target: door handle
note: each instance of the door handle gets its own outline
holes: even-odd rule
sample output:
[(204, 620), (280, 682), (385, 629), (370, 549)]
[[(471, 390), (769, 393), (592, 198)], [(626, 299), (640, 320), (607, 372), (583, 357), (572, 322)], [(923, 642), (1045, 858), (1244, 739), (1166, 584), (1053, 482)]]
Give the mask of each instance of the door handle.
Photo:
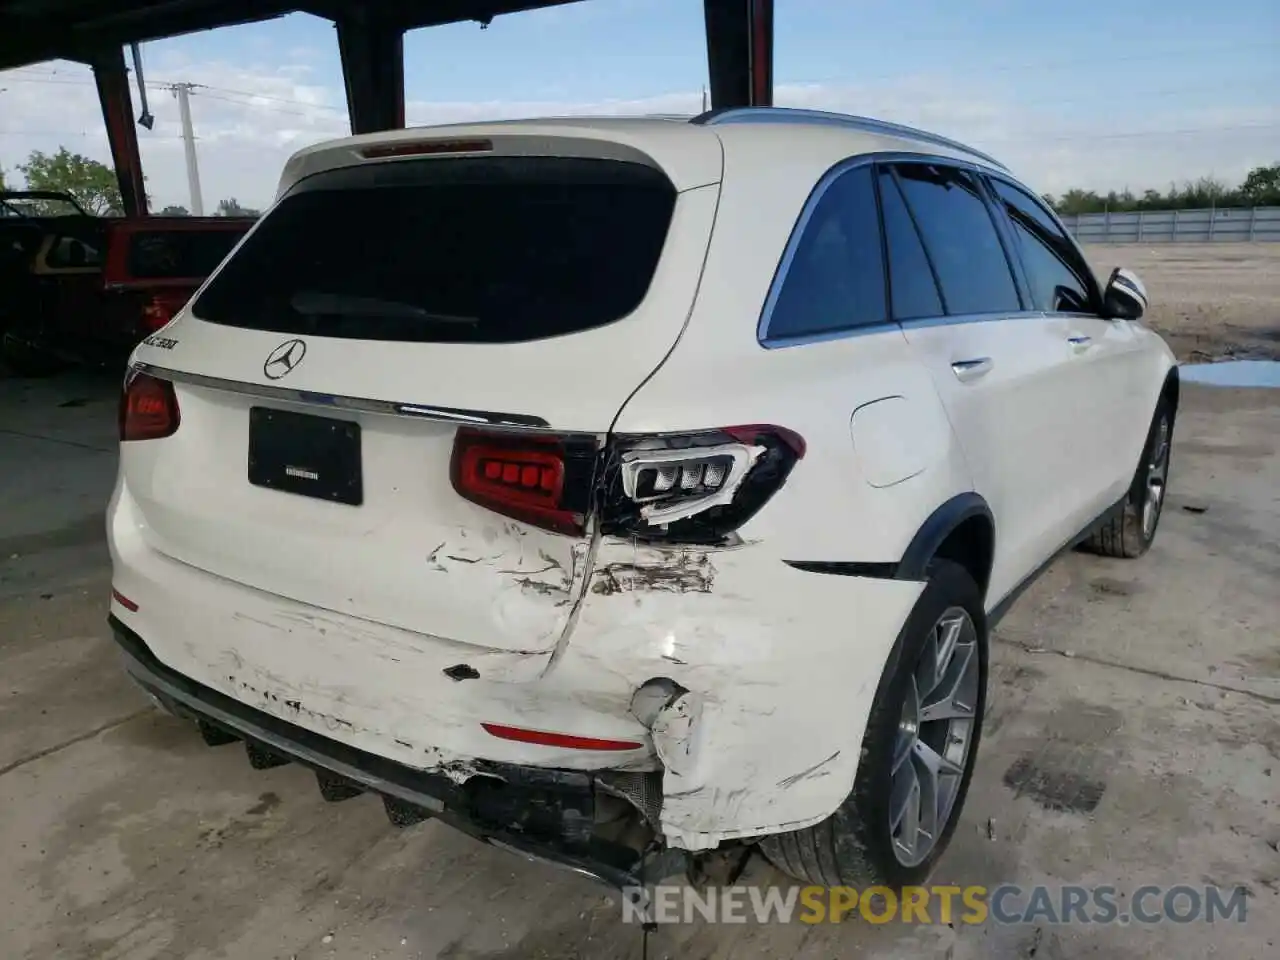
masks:
[(993, 368), (993, 361), (989, 356), (964, 360), (952, 361), (951, 366), (957, 378), (962, 382), (970, 382), (983, 376)]
[(1077, 351), (1081, 351), (1089, 347), (1092, 342), (1092, 337), (1086, 335), (1070, 336), (1067, 342)]

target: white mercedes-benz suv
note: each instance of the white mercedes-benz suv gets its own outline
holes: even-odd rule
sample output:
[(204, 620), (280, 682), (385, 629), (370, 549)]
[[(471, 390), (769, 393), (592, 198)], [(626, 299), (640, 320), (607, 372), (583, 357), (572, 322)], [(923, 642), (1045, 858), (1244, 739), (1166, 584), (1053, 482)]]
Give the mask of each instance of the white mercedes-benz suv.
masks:
[(209, 743), (244, 741), (255, 767), (294, 761), (313, 767), (327, 800), (374, 793), (397, 824), (436, 816), (482, 839), (625, 885), (698, 861), (709, 852), (755, 844), (783, 870), (814, 883), (919, 883), (948, 844), (973, 770), (984, 711), (990, 626), (1021, 588), (1061, 550), (1082, 543), (1113, 557), (1143, 554), (1159, 522), (1180, 383), (1170, 349), (1139, 322), (1147, 298), (1137, 277), (1118, 269), (1102, 287), (1054, 214), (996, 160), (936, 135), (868, 119), (781, 109), (729, 109), (694, 118), (554, 119), (391, 131), (318, 145), (289, 160), (272, 207), (175, 319), (134, 352), (122, 399), (120, 471), (108, 518), (114, 572), (111, 623), (131, 675), (171, 711), (194, 720)]

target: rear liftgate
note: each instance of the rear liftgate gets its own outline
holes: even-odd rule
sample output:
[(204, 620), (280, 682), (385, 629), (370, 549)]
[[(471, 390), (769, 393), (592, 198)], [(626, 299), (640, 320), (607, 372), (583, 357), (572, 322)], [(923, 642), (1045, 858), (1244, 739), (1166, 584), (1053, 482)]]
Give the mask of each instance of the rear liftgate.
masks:
[[(206, 743), (215, 746), (243, 740), (252, 766), (260, 770), (296, 761), (314, 769), (323, 799), (336, 803), (368, 792), (380, 795), (390, 822), (402, 827), (434, 816), (483, 841), (568, 868), (620, 888), (653, 882), (702, 863), (684, 850), (664, 849), (661, 839), (662, 772), (619, 771), (584, 772), (475, 761), (464, 778), (413, 769), (301, 728), (219, 693), (165, 667), (135, 634), (113, 617), (112, 625), (134, 678), (170, 712), (195, 721)], [(464, 427), (457, 430), (450, 470), (453, 488), (464, 498), (519, 521), (569, 535), (585, 535), (589, 514), (600, 518), (595, 536), (623, 537), (656, 545), (723, 544), (779, 489), (804, 450), (803, 438), (781, 427), (746, 425), (675, 435), (618, 436), (601, 451), (594, 437)], [(170, 384), (152, 376), (131, 377), (122, 408), (121, 439), (132, 440), (169, 436), (181, 422)], [(644, 744), (483, 724), (492, 737), (598, 751), (634, 751)], [(649, 721), (686, 691), (669, 681), (656, 677), (638, 689), (635, 711)], [(129, 610), (128, 598), (116, 597)]]

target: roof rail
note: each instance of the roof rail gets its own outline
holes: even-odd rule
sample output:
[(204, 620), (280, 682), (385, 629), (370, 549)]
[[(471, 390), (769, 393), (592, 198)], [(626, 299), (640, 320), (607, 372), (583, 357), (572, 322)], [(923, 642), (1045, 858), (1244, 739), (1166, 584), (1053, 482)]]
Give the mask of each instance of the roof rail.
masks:
[(777, 107), (731, 107), (710, 110), (690, 119), (690, 123), (710, 126), (735, 123), (801, 123), (840, 126), (871, 133), (917, 140), (967, 153), (999, 168), (1007, 170), (1006, 166), (989, 155), (957, 141), (909, 126), (863, 117), (832, 112), (806, 109)]

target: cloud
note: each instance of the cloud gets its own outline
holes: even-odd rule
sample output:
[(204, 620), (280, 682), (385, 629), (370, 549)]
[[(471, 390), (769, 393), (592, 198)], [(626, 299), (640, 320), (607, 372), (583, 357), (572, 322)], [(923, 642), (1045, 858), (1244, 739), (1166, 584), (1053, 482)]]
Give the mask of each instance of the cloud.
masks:
[[(1237, 183), (1251, 167), (1280, 158), (1280, 106), (1142, 111), (1142, 104), (1099, 104), (1095, 120), (1067, 123), (1053, 107), (1018, 102), (1016, 90), (961, 77), (919, 74), (871, 84), (783, 83), (775, 90), (778, 104), (867, 115), (919, 126), (970, 143), (1004, 160), (1038, 190), (1057, 193), (1075, 185), (1099, 190), (1156, 187), (1209, 174)], [(189, 204), (177, 105), (162, 83), (179, 79), (199, 84), (191, 100), (206, 211), (229, 196), (254, 207), (267, 204), (286, 157), (302, 146), (348, 133), (341, 78), (320, 74), (318, 56), (305, 49), (292, 49), (281, 63), (233, 63), (160, 57), (146, 66), (151, 108), (157, 119), (154, 131), (138, 130), (149, 193), (156, 209), (170, 203)], [(55, 63), (0, 74), (0, 167), (10, 170), (34, 149), (54, 150), (60, 145), (108, 161), (109, 153), (91, 74), (83, 65)], [(628, 100), (542, 99), (448, 102), (409, 99), (405, 112), (411, 123), (426, 124), (549, 115), (697, 113), (701, 91), (675, 91)], [(246, 56), (264, 58), (270, 53), (249, 47)]]

